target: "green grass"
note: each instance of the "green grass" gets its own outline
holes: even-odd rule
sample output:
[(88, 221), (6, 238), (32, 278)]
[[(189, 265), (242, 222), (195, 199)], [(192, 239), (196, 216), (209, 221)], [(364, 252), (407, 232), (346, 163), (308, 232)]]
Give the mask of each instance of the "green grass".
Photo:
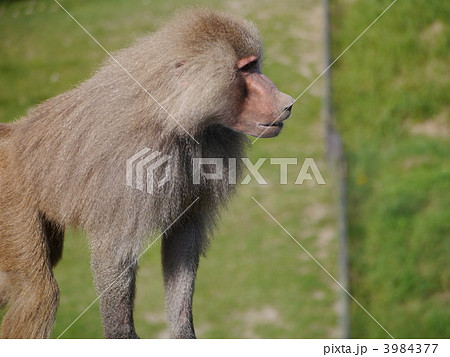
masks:
[[(266, 164), (261, 171), (270, 184), (266, 186), (248, 185), (240, 187), (222, 221), (206, 258), (201, 261), (194, 303), (194, 319), (199, 337), (208, 338), (251, 337), (282, 338), (322, 338), (339, 336), (335, 307), (338, 294), (331, 280), (252, 200), (252, 195), (277, 218), (295, 238), (323, 263), (332, 274), (336, 274), (336, 220), (334, 209), (333, 179), (327, 170), (324, 158), (320, 119), (321, 98), (311, 92), (304, 95), (298, 103), (282, 134), (273, 140), (257, 140), (249, 154), (253, 161), (260, 157), (297, 157), (301, 163), (305, 157), (314, 157), (327, 183), (323, 186), (305, 184), (301, 186), (293, 184), (300, 167), (289, 171), (289, 185), (278, 185), (278, 167)], [(43, 1), (13, 1), (0, 3), (0, 121), (10, 121), (26, 114), (28, 109), (44, 100), (69, 89), (91, 75), (105, 57), (105, 53), (51, 0)], [(171, 0), (159, 1), (104, 0), (84, 2), (70, 0), (61, 2), (108, 50), (116, 50), (132, 42), (136, 37), (153, 30), (176, 10), (189, 4), (206, 5), (243, 15), (253, 20), (260, 29), (265, 43), (265, 72), (281, 90), (296, 97), (316, 76), (320, 67), (312, 69), (309, 76), (299, 70), (304, 54), (309, 54), (315, 48), (317, 62), (321, 60), (321, 43), (307, 40), (297, 34), (311, 29), (304, 16), (321, 2), (285, 0), (281, 3), (249, 1), (244, 4), (215, 1), (179, 2)], [(89, 253), (87, 240), (82, 234), (70, 230), (66, 236), (63, 260), (54, 270), (62, 293), (53, 336), (61, 334), (96, 297), (89, 268)], [(135, 319), (138, 332), (143, 338), (167, 336), (158, 243), (145, 254), (140, 263)], [(102, 335), (97, 303), (63, 334), (63, 338), (98, 338)]]
[[(337, 122), (349, 157), (349, 199), (351, 291), (363, 306), (396, 338), (450, 338), (449, 273), (450, 243), (450, 144), (449, 95), (450, 91), (448, 67), (450, 48), (450, 3), (443, 1), (404, 1), (400, 0), (337, 62), (334, 71), (333, 91)], [(337, 55), (361, 33), (392, 1), (337, 1), (333, 7), (333, 51)], [(388, 336), (356, 305), (352, 308), (352, 337), (383, 338)]]

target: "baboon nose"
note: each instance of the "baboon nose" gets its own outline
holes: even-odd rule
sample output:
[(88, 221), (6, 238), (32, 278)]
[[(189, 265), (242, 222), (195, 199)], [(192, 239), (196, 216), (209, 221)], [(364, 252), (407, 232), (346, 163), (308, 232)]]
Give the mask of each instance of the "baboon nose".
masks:
[(292, 104), (285, 108), (284, 110), (288, 112), (291, 112), (292, 108), (294, 104), (293, 102)]
[(283, 109), (284, 110), (282, 111), (289, 112), (291, 111), (295, 101), (292, 97), (284, 93), (281, 93), (281, 97), (280, 100), (282, 104), (284, 104)]
[(292, 108), (295, 101), (292, 97), (286, 94), (281, 92), (280, 94), (279, 101), (279, 109), (281, 113), (280, 116), (284, 116), (283, 117), (282, 121), (290, 117)]

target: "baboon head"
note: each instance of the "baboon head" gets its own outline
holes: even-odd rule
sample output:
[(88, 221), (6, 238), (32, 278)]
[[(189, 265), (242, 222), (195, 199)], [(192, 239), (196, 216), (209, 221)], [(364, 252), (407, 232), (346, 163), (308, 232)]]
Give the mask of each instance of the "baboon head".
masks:
[(172, 21), (161, 29), (157, 35), (160, 39), (164, 39), (165, 47), (160, 47), (158, 51), (164, 53), (166, 64), (170, 67), (158, 73), (172, 73), (171, 77), (166, 81), (158, 80), (165, 85), (164, 104), (175, 117), (180, 119), (185, 127), (194, 130), (210, 124), (219, 124), (246, 134), (259, 137), (273, 137), (279, 134), (283, 125), (283, 121), (289, 117), (294, 100), (290, 96), (280, 92), (271, 80), (261, 72), (262, 49), (261, 40), (258, 32), (252, 24), (240, 18), (234, 18), (216, 11), (206, 10), (204, 11), (184, 11)]
[(280, 92), (272, 81), (261, 72), (260, 56), (252, 55), (250, 56), (237, 60), (237, 75), (244, 84), (240, 86), (243, 90), (240, 100), (239, 112), (234, 122), (225, 124), (234, 129), (253, 136), (262, 137), (273, 137), (279, 134), (283, 126), (283, 121), (287, 119), (290, 115), (294, 100), (290, 96)]

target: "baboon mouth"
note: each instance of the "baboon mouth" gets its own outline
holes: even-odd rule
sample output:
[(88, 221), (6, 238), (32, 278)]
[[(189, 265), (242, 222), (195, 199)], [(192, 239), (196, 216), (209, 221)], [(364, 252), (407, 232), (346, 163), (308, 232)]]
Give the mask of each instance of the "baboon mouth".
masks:
[(258, 125), (266, 128), (273, 127), (275, 127), (282, 128), (283, 126), (283, 122), (279, 121), (279, 122), (270, 123), (266, 124), (260, 124)]

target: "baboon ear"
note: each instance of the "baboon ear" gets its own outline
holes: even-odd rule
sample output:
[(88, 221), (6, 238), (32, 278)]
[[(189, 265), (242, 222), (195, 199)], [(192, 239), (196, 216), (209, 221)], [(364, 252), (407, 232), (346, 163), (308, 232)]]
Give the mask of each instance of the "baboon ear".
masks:
[(186, 61), (184, 60), (183, 60), (175, 63), (175, 75), (179, 81), (184, 87), (188, 87), (189, 85), (189, 84), (183, 76), (183, 75), (185, 71), (185, 65)]
[(185, 60), (181, 60), (183, 61), (179, 61), (175, 63), (175, 67), (177, 76), (181, 75), (183, 72), (183, 68), (185, 64)]

